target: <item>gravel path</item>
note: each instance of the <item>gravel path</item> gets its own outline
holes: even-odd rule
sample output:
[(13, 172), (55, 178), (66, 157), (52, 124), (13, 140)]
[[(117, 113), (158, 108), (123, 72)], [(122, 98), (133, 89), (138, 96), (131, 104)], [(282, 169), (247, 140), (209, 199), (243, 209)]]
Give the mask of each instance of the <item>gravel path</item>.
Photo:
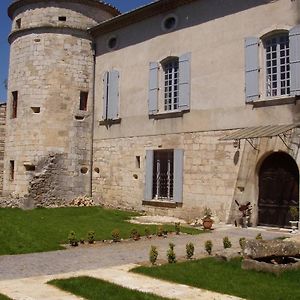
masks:
[(222, 226), (211, 232), (193, 236), (183, 234), (178, 236), (172, 235), (167, 238), (162, 238), (154, 237), (150, 240), (144, 239), (136, 242), (132, 241), (128, 241), (114, 244), (101, 243), (89, 246), (80, 246), (76, 248), (58, 251), (9, 256), (0, 256), (0, 280), (23, 278), (36, 276), (49, 275), (61, 273), (72, 272), (79, 270), (90, 270), (134, 263), (139, 263), (148, 261), (149, 250), (151, 245), (157, 246), (159, 254), (159, 258), (165, 259), (167, 249), (170, 242), (174, 242), (177, 257), (184, 256), (186, 243), (193, 242), (195, 246), (195, 256), (198, 257), (205, 255), (204, 246), (204, 242), (209, 239), (213, 241), (213, 252), (222, 249), (222, 240), (224, 236), (228, 236), (232, 242), (234, 247), (239, 248), (238, 241), (240, 237), (253, 238), (261, 231), (264, 239), (271, 239), (277, 237), (291, 235), (284, 232), (253, 228), (246, 229), (236, 228), (227, 225)]

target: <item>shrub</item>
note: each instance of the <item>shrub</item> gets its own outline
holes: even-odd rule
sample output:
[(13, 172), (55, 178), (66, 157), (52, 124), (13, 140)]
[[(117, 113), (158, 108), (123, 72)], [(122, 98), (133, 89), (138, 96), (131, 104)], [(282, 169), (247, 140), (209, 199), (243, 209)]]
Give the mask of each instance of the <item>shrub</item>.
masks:
[(246, 249), (245, 248), (246, 238), (245, 237), (241, 237), (239, 240), (239, 244), (242, 250)]
[(263, 240), (262, 234), (261, 233), (257, 234), (257, 235), (255, 239), (258, 240)]
[(176, 263), (176, 255), (174, 249), (175, 245), (172, 243), (170, 243), (169, 246), (169, 250), (167, 251), (167, 255), (168, 263)]
[(88, 242), (89, 244), (93, 244), (95, 241), (95, 232), (93, 231), (89, 231), (87, 237)]
[(231, 248), (232, 246), (232, 244), (228, 237), (227, 236), (223, 238), (223, 245), (224, 249)]
[(205, 249), (209, 255), (211, 255), (213, 246), (213, 244), (211, 240), (207, 240), (205, 243)]
[(70, 245), (74, 247), (78, 246), (78, 240), (74, 231), (71, 231), (68, 236), (68, 240)]
[(81, 243), (79, 244), (84, 244), (85, 242), (84, 238), (81, 237), (79, 241)]
[(179, 235), (180, 233), (180, 222), (175, 222), (175, 231), (176, 235)]
[(135, 240), (139, 240), (140, 239), (140, 235), (136, 228), (133, 228), (131, 231), (130, 237)]
[(163, 236), (163, 230), (164, 232), (163, 226), (158, 226), (157, 229), (157, 236), (161, 236), (159, 237)]
[(151, 246), (150, 252), (149, 255), (149, 259), (152, 265), (155, 265), (158, 255), (158, 252), (156, 247), (155, 246)]
[(120, 242), (121, 238), (120, 237), (120, 233), (119, 229), (114, 229), (111, 234), (112, 236), (113, 242)]
[(145, 229), (145, 236), (149, 239), (151, 234), (150, 231), (150, 230), (147, 226)]
[(186, 255), (188, 259), (191, 259), (193, 257), (194, 253), (194, 248), (195, 250), (194, 244), (190, 242), (191, 243), (186, 244)]

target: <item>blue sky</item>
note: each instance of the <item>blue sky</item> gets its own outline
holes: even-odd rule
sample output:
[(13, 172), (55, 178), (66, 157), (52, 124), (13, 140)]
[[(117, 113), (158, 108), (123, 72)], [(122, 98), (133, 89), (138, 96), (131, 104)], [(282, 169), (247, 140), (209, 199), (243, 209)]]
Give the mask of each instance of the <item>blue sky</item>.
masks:
[[(13, 0), (0, 0), (0, 59), (0, 100), (1, 102), (7, 98), (6, 91), (4, 87), (4, 82), (7, 77), (8, 70), (9, 52), (9, 45), (7, 41), (7, 37), (10, 31), (11, 21), (7, 14), (7, 8), (12, 1)], [(152, 0), (106, 0), (105, 2), (109, 3), (117, 7), (120, 11), (125, 12), (131, 10), (135, 8), (152, 2)]]

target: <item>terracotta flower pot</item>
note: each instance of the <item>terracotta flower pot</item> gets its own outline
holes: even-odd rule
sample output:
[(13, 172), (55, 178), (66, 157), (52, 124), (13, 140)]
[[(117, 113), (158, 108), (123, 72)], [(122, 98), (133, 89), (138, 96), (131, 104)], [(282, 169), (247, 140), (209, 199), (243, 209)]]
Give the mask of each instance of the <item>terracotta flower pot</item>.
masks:
[(211, 218), (207, 217), (206, 217), (202, 219), (203, 223), (203, 228), (205, 229), (209, 229), (209, 231), (212, 227), (213, 221)]

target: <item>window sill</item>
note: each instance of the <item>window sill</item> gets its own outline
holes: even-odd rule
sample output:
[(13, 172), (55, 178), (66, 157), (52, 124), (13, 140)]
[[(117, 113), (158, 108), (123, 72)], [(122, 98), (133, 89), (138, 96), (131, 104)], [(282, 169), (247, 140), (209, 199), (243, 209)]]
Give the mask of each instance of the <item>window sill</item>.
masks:
[(142, 205), (153, 206), (155, 207), (170, 208), (182, 207), (182, 203), (177, 203), (173, 201), (169, 201), (153, 200), (147, 201), (143, 200), (142, 203)]
[(264, 107), (271, 106), (283, 105), (290, 104), (296, 104), (297, 101), (300, 100), (300, 98), (299, 96), (293, 97), (295, 96), (284, 96), (282, 97), (267, 98), (260, 100), (251, 102), (253, 103), (250, 104), (252, 104), (254, 108)]
[(182, 117), (184, 113), (186, 113), (190, 111), (191, 110), (175, 110), (171, 111), (167, 111), (161, 112), (154, 114), (149, 115), (149, 119), (160, 119), (171, 118), (175, 118)]
[(121, 122), (121, 118), (117, 118), (119, 119), (112, 119), (100, 120), (99, 123), (100, 126), (110, 126), (116, 124), (120, 124)]

